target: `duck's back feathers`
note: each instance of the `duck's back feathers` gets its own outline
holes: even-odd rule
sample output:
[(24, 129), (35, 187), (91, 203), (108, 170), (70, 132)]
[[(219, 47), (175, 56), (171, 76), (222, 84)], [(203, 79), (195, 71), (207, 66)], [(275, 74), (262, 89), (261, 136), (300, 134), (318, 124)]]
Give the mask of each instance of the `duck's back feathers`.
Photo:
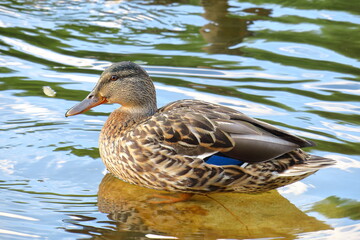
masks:
[(150, 120), (153, 124), (157, 123), (158, 127), (162, 129), (164, 137), (164, 143), (179, 147), (188, 153), (193, 152), (198, 155), (205, 154), (209, 152), (220, 152), (224, 155), (238, 160), (251, 163), (269, 160), (301, 147), (313, 146), (313, 143), (293, 135), (264, 122), (249, 117), (233, 109), (218, 105), (196, 100), (181, 100), (168, 105), (160, 109)]

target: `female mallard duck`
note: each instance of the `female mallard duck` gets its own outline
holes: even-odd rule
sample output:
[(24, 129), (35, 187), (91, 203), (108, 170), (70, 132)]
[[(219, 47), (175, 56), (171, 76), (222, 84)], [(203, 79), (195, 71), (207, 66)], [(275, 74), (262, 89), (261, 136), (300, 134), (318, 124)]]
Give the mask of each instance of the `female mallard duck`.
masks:
[(65, 116), (70, 116), (82, 113), (98, 105), (105, 103), (119, 103), (121, 107), (113, 111), (102, 128), (99, 140), (99, 148), (101, 157), (108, 170), (117, 177), (127, 182), (155, 189), (182, 193), (181, 197), (163, 202), (174, 202), (188, 199), (193, 193), (228, 192), (257, 193), (277, 188), (292, 183), (312, 174), (320, 168), (334, 164), (333, 160), (307, 154), (299, 148), (313, 146), (313, 142), (298, 137), (264, 122), (249, 117), (242, 113), (230, 108), (198, 100), (182, 100), (171, 103), (157, 110), (155, 89), (151, 79), (144, 69), (132, 62), (120, 62), (112, 65), (102, 73), (98, 82), (90, 94), (80, 103), (69, 109)]

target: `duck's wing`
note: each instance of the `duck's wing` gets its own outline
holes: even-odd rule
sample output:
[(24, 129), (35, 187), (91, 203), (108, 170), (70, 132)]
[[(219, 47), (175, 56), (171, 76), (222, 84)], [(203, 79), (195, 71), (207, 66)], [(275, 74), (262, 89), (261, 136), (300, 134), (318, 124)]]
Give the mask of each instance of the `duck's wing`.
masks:
[(197, 100), (181, 100), (168, 105), (160, 109), (155, 115), (148, 119), (146, 123), (156, 134), (164, 144), (174, 148), (180, 154), (204, 158), (208, 156), (219, 152), (228, 157), (251, 163), (260, 162), (275, 158), (293, 150), (303, 147), (314, 146), (312, 142), (298, 137), (264, 122), (249, 117), (242, 113), (230, 108)]

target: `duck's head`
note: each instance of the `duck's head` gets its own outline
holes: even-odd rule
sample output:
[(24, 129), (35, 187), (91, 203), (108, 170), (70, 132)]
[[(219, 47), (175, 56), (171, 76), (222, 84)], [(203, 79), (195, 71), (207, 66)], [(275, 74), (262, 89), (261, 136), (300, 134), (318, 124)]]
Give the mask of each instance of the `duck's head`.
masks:
[(156, 110), (156, 98), (155, 89), (152, 81), (146, 71), (136, 64), (131, 62), (122, 62), (118, 63), (114, 63), (102, 73), (96, 85), (89, 95), (81, 102), (74, 106), (66, 112), (65, 116), (71, 116), (82, 113), (94, 107), (104, 103), (116, 103), (121, 104), (123, 109), (127, 109), (131, 111), (142, 111), (147, 114), (153, 114)]

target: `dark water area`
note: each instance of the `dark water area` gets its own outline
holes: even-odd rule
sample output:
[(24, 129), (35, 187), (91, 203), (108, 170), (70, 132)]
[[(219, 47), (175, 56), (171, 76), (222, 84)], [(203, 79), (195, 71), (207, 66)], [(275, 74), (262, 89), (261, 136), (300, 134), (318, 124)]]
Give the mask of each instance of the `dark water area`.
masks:
[[(356, 0), (344, 1), (229, 1), (174, 1), (168, 0), (138, 1), (0, 1), (0, 239), (344, 239), (351, 240), (360, 239), (360, 49), (360, 4)], [(240, 194), (213, 194), (209, 197), (196, 195), (190, 202), (162, 205), (149, 204), (145, 199), (155, 191), (127, 184), (108, 175), (98, 153), (98, 135), (107, 116), (117, 105), (100, 106), (87, 113), (70, 118), (64, 118), (66, 110), (85, 97), (92, 88), (103, 70), (112, 63), (121, 61), (132, 61), (144, 66), (155, 82), (159, 107), (179, 99), (199, 99), (229, 106), (315, 142), (318, 146), (307, 149), (310, 153), (335, 159), (338, 165), (320, 171), (302, 181), (268, 193), (254, 195)], [(53, 97), (46, 95), (42, 89), (47, 85), (57, 93)]]

